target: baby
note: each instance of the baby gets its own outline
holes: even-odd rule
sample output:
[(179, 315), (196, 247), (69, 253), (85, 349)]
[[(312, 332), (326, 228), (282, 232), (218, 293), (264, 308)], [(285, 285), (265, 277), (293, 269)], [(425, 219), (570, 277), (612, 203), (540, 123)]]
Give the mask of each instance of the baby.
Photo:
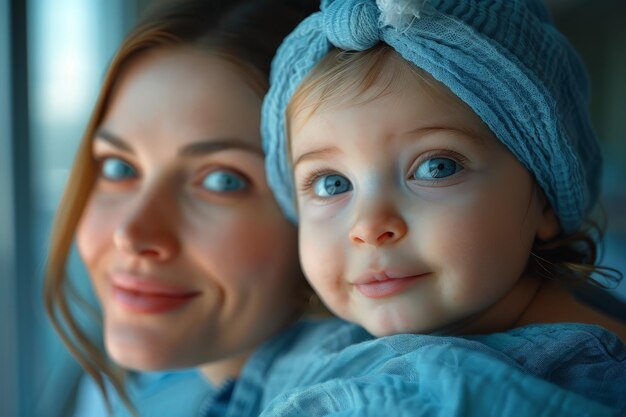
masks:
[[(528, 371), (550, 380), (556, 368), (539, 370), (548, 345), (558, 352), (573, 344), (580, 348), (563, 365), (561, 354), (554, 356), (558, 369), (585, 372), (600, 364), (602, 377), (590, 396), (623, 407), (624, 358), (625, 325), (577, 301), (569, 290), (575, 283), (595, 280), (594, 272), (616, 283), (622, 278), (618, 272), (595, 265), (596, 246), (588, 218), (597, 200), (601, 160), (599, 146), (588, 117), (588, 85), (584, 67), (568, 41), (555, 29), (543, 2), (531, 0), (451, 0), (431, 1), (338, 0), (322, 2), (321, 11), (304, 21), (283, 43), (273, 63), (272, 85), (264, 103), (263, 131), (268, 179), (286, 214), (299, 224), (300, 256), (306, 276), (327, 306), (340, 317), (360, 325), (377, 337), (411, 332), (474, 338), (525, 365)], [(591, 382), (570, 377), (558, 384), (582, 393)]]

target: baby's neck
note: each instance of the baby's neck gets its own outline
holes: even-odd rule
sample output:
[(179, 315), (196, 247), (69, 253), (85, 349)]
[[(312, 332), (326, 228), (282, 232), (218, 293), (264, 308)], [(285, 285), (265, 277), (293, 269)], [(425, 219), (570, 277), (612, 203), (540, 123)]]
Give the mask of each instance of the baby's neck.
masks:
[(566, 289), (561, 285), (555, 282), (545, 282), (539, 289), (523, 313), (512, 327), (518, 327), (530, 324), (539, 323), (573, 322), (599, 325), (615, 333), (622, 341), (626, 343), (626, 325), (594, 309), (578, 300)]
[(457, 323), (437, 333), (442, 334), (481, 334), (505, 331), (514, 328), (532, 324), (565, 322), (572, 323), (581, 323), (599, 325), (615, 333), (626, 344), (626, 325), (594, 309), (575, 298), (564, 286), (558, 283), (530, 276), (523, 276), (511, 291), (496, 303), (477, 315)]
[(458, 335), (477, 334), (484, 334), (505, 331), (512, 328), (517, 327), (520, 320), (531, 306), (538, 295), (543, 285), (543, 281), (530, 276), (523, 276), (517, 281), (512, 289), (508, 291), (506, 295), (500, 299), (494, 304), (477, 314), (455, 323), (448, 327), (437, 333), (442, 334), (454, 334)]

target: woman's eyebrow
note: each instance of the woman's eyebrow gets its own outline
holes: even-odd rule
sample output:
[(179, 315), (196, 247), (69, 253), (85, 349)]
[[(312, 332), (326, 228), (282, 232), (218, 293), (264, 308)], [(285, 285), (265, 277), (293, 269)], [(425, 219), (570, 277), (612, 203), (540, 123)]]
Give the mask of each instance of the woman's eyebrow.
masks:
[(259, 146), (255, 146), (237, 138), (217, 138), (193, 143), (183, 146), (178, 153), (181, 156), (197, 156), (232, 149), (238, 149), (254, 153), (264, 157), (263, 149)]
[[(264, 154), (261, 147), (252, 145), (238, 138), (218, 138), (191, 143), (183, 146), (178, 152), (178, 156), (198, 156), (221, 151), (231, 149), (238, 149), (251, 152), (264, 157)], [(94, 136), (95, 139), (103, 140), (115, 147), (134, 154), (134, 151), (130, 144), (107, 130), (102, 128), (97, 130)]]
[(126, 142), (122, 139), (108, 131), (104, 129), (100, 128), (95, 132), (94, 139), (98, 140), (103, 140), (107, 142), (111, 145), (122, 150), (126, 151), (130, 153), (134, 153), (132, 147)]

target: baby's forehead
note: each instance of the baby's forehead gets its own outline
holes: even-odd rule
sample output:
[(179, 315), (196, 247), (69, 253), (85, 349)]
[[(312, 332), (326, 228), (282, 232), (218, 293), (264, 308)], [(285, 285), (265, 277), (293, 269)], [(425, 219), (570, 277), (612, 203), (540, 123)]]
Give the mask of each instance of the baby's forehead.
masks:
[(345, 106), (356, 106), (370, 102), (384, 96), (402, 93), (408, 87), (432, 98), (447, 100), (451, 106), (467, 106), (444, 85), (433, 78), (430, 74), (404, 59), (393, 48), (381, 43), (380, 45), (369, 50), (357, 52), (333, 49), (314, 67), (293, 95), (286, 112), (287, 119), (291, 121), (297, 120), (301, 122), (308, 120), (312, 114), (318, 111), (330, 111), (334, 108)]
[[(320, 113), (331, 115), (342, 108), (363, 106), (378, 100), (385, 100), (392, 104), (396, 97), (409, 93), (415, 100), (416, 108), (424, 107), (424, 100), (443, 115), (449, 114), (466, 115), (468, 123), (481, 125), (480, 131), (490, 131), (470, 107), (455, 95), (444, 85), (427, 72), (402, 58), (397, 52), (388, 46), (382, 44), (372, 49), (361, 52), (352, 52), (335, 49), (328, 53), (311, 72), (296, 91), (287, 109), (288, 135), (290, 137), (308, 123), (313, 115)], [(405, 105), (411, 105), (412, 101), (405, 101)], [(433, 114), (428, 107), (428, 113)], [(440, 121), (445, 122), (445, 116)]]

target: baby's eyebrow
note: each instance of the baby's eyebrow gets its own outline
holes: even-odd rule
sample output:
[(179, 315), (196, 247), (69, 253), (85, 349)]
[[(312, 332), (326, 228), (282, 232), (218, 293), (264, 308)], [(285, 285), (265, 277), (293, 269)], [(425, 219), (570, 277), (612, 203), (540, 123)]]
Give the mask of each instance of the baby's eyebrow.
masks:
[(449, 126), (431, 126), (429, 127), (422, 127), (403, 133), (402, 136), (409, 137), (414, 137), (416, 136), (421, 137), (432, 133), (441, 132), (453, 132), (460, 135), (476, 144), (484, 147), (487, 146), (485, 135), (484, 133), (463, 127)]
[(305, 161), (310, 160), (314, 160), (325, 159), (334, 156), (342, 152), (335, 146), (325, 148), (312, 150), (301, 155), (297, 158), (293, 165), (293, 169), (299, 164)]

